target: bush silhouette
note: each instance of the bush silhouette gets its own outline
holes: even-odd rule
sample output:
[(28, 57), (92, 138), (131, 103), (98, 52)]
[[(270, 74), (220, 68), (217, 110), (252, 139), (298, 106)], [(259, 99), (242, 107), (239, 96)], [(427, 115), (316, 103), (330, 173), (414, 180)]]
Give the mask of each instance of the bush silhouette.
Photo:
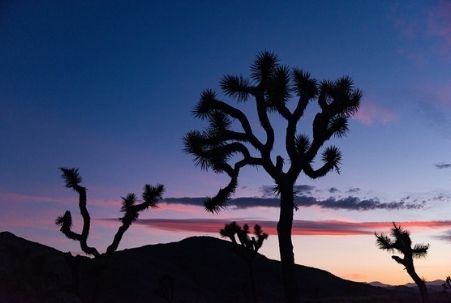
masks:
[[(190, 131), (184, 136), (185, 151), (193, 155), (195, 164), (206, 170), (211, 169), (216, 173), (226, 173), (231, 181), (214, 196), (205, 201), (205, 208), (211, 212), (217, 212), (224, 208), (237, 187), (240, 170), (247, 166), (261, 166), (274, 181), (276, 191), (280, 197), (280, 215), (277, 227), (285, 300), (290, 303), (298, 302), (299, 298), (295, 273), (295, 266), (293, 248), (291, 237), (294, 210), (296, 207), (294, 186), (301, 172), (314, 179), (325, 175), (334, 168), (338, 173), (342, 155), (337, 147), (332, 146), (322, 149), (324, 143), (333, 137), (342, 137), (348, 132), (348, 118), (358, 110), (362, 93), (353, 87), (353, 81), (347, 76), (334, 81), (318, 81), (312, 78), (309, 73), (279, 64), (277, 56), (273, 53), (265, 51), (259, 54), (251, 68), (251, 80), (238, 76), (226, 75), (220, 83), (223, 93), (239, 102), (246, 102), (250, 99), (254, 100), (259, 123), (265, 134), (264, 141), (257, 137), (249, 120), (244, 112), (221, 100), (213, 90), (205, 90), (202, 94), (199, 102), (193, 111), (195, 117), (209, 121), (209, 126), (203, 131)], [(280, 135), (286, 148), (287, 161), (280, 155), (274, 155), (275, 132), (269, 116), (270, 113), (278, 113), (286, 123), (286, 132)], [(298, 133), (297, 126), (310, 102), (317, 102), (320, 111), (313, 118), (311, 139), (307, 134)], [(312, 165), (319, 151), (324, 164), (315, 170)], [(291, 97), (297, 98), (293, 111), (287, 105)]]
[(415, 244), (413, 249), (409, 231), (405, 230), (393, 223), (393, 227), (391, 230), (391, 238), (383, 234), (375, 234), (377, 246), (381, 249), (391, 252), (397, 251), (403, 254), (403, 258), (393, 255), (392, 258), (398, 263), (403, 265), (410, 276), (419, 288), (423, 303), (428, 303), (429, 301), (427, 289), (424, 280), (419, 277), (416, 272), (414, 267), (413, 258), (425, 257), (429, 248), (429, 244)]
[[(57, 225), (61, 226), (60, 230), (64, 235), (70, 239), (75, 240), (80, 242), (80, 247), (84, 253), (97, 257), (102, 256), (95, 247), (88, 246), (87, 241), (89, 236), (90, 226), (90, 216), (86, 206), (87, 200), (86, 188), (80, 184), (82, 180), (77, 168), (61, 168), (62, 176), (65, 181), (66, 187), (72, 189), (78, 193), (79, 197), (79, 207), (83, 222), (82, 233), (77, 233), (72, 230), (72, 216), (70, 211), (66, 211), (63, 216), (58, 217), (55, 222)], [(142, 196), (142, 201), (140, 204), (135, 194), (129, 193), (126, 197), (122, 197), (122, 206), (121, 211), (125, 213), (121, 219), (122, 224), (115, 235), (112, 242), (108, 247), (106, 251), (106, 256), (117, 250), (119, 244), (124, 234), (130, 226), (138, 217), (140, 212), (150, 207), (156, 207), (159, 200), (161, 200), (164, 189), (164, 185), (151, 186), (146, 183)]]
[(220, 235), (228, 238), (231, 240), (236, 253), (246, 261), (248, 269), (251, 282), (251, 287), (253, 299), (254, 303), (258, 303), (256, 292), (254, 273), (253, 266), (253, 261), (256, 256), (258, 251), (262, 246), (264, 241), (268, 238), (268, 234), (264, 233), (261, 228), (258, 224), (254, 225), (254, 233), (255, 237), (249, 237), (249, 226), (246, 224), (242, 227), (234, 221), (232, 223), (226, 224), (224, 228), (220, 230)]

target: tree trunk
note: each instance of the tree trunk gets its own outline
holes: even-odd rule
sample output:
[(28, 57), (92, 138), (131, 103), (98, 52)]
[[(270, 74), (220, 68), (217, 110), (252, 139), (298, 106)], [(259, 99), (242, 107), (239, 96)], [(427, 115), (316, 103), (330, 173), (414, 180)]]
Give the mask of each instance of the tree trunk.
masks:
[(423, 303), (429, 303), (429, 299), (428, 295), (427, 288), (424, 281), (417, 275), (412, 265), (412, 268), (406, 268), (408, 273), (414, 281), (418, 287), (419, 289), (422, 300)]
[(247, 261), (248, 265), (249, 274), (251, 282), (251, 288), (253, 300), (254, 303), (258, 303), (257, 295), (256, 290), (254, 274), (252, 261), (250, 260)]
[(127, 230), (131, 224), (132, 223), (126, 222), (125, 221), (119, 228), (117, 232), (114, 237), (113, 241), (108, 247), (106, 253), (108, 255), (112, 254), (113, 252), (117, 250), (119, 244), (124, 234)]
[(287, 185), (283, 186), (279, 184), (281, 202), (280, 207), (280, 215), (277, 227), (280, 254), (282, 270), (282, 278), (285, 300), (286, 303), (299, 303), (299, 297), (295, 269), (293, 247), (291, 238), (294, 207), (294, 198), (293, 185)]

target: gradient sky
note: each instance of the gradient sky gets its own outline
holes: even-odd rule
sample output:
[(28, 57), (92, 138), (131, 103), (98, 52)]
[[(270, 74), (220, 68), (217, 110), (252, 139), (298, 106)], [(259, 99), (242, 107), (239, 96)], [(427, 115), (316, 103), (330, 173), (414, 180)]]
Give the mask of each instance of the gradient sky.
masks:
[[(236, 205), (218, 215), (206, 214), (196, 198), (212, 195), (227, 181), (227, 177), (203, 171), (193, 165), (192, 158), (183, 153), (182, 138), (188, 130), (201, 128), (204, 124), (192, 117), (191, 111), (205, 88), (218, 89), (218, 82), (224, 74), (249, 75), (249, 67), (259, 50), (273, 50), (283, 63), (310, 71), (316, 79), (333, 79), (348, 74), (364, 94), (361, 109), (351, 122), (349, 136), (333, 142), (343, 150), (342, 175), (334, 173), (314, 182), (301, 174), (298, 184), (303, 203), (295, 215), (296, 225), (294, 238), (296, 262), (324, 269), (347, 279), (393, 283), (410, 282), (406, 273), (388, 254), (377, 249), (373, 232), (388, 231), (393, 220), (411, 229), (413, 241), (431, 243), (429, 257), (417, 261), (418, 273), (428, 280), (442, 279), (451, 273), (451, 58), (451, 3), (447, 1), (287, 1), (280, 3), (265, 1), (160, 1), (0, 1), (0, 228), (63, 250), (80, 251), (76, 243), (64, 238), (53, 224), (54, 219), (68, 209), (77, 214), (76, 195), (63, 187), (58, 167), (78, 167), (89, 190), (89, 209), (94, 218), (90, 242), (103, 250), (111, 240), (118, 225), (120, 198), (129, 192), (139, 193), (145, 183), (166, 185), (166, 202), (141, 216), (143, 220), (132, 226), (120, 248), (177, 240), (194, 235), (217, 235), (217, 228), (233, 219), (242, 222), (260, 222), (271, 234), (279, 214), (267, 190), (272, 183), (262, 170), (245, 169), (240, 177)], [(278, 258), (277, 237), (272, 235), (261, 251), (270, 258)], [(306, 116), (305, 131), (314, 112), (313, 108)], [(276, 119), (276, 129), (283, 127)]]

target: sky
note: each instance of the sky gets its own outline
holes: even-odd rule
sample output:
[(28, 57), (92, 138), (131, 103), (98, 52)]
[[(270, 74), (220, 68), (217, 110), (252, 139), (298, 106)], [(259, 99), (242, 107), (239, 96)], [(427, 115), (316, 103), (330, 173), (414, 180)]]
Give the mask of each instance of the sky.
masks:
[[(88, 190), (88, 207), (93, 219), (89, 243), (104, 251), (119, 226), (121, 197), (130, 192), (141, 193), (144, 184), (165, 184), (166, 192), (159, 208), (145, 212), (125, 235), (120, 248), (175, 241), (191, 236), (205, 235), (219, 237), (218, 231), (226, 222), (260, 223), (271, 236), (260, 252), (270, 258), (279, 259), (275, 226), (278, 215), (277, 201), (272, 192), (273, 182), (262, 169), (246, 168), (240, 174), (239, 187), (228, 209), (218, 214), (207, 213), (202, 206), (203, 198), (214, 194), (229, 181), (225, 176), (201, 170), (183, 150), (183, 136), (190, 130), (203, 128), (206, 124), (191, 115), (202, 91), (209, 88), (217, 91), (221, 98), (252, 116), (252, 103), (238, 104), (220, 93), (219, 81), (225, 74), (250, 75), (249, 68), (258, 53), (267, 49), (277, 54), (282, 64), (307, 70), (318, 80), (333, 80), (348, 74), (363, 93), (360, 111), (352, 118), (348, 136), (330, 142), (340, 147), (343, 157), (340, 175), (334, 172), (314, 181), (302, 174), (297, 181), (298, 203), (293, 232), (296, 263), (321, 268), (341, 277), (358, 281), (398, 284), (410, 282), (409, 277), (388, 253), (377, 249), (373, 232), (388, 232), (394, 221), (410, 230), (414, 242), (430, 244), (429, 255), (416, 263), (418, 273), (427, 280), (443, 279), (451, 273), (451, 51), (451, 3), (447, 1), (257, 1), (6, 1), (0, 3), (0, 229), (66, 251), (81, 253), (77, 243), (65, 238), (52, 222), (67, 209), (74, 213), (74, 229), (81, 228), (76, 195), (64, 186), (58, 167), (78, 167)], [(317, 108), (311, 106), (303, 119), (302, 130), (308, 133)], [(283, 136), (283, 120), (271, 115), (278, 136)], [(276, 139), (275, 151), (283, 151), (283, 147)], [(258, 129), (257, 119), (251, 119), (252, 125)]]

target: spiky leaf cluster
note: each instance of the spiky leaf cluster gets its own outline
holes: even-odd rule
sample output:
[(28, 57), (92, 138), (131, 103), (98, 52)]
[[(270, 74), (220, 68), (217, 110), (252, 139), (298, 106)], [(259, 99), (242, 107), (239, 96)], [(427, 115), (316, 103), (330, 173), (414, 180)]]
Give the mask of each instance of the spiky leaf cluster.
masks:
[(65, 186), (68, 188), (76, 189), (82, 181), (82, 180), (81, 176), (80, 176), (77, 168), (60, 168), (61, 172), (62, 172), (62, 176), (65, 182)]
[(157, 207), (158, 200), (161, 200), (164, 189), (164, 185), (150, 186), (149, 184), (145, 184), (142, 196), (143, 201), (137, 204), (138, 200), (134, 193), (130, 193), (125, 197), (122, 198), (122, 206), (121, 211), (125, 213), (121, 220), (124, 224), (128, 225), (137, 220), (140, 212), (151, 207)]
[(234, 154), (239, 152), (239, 146), (220, 141), (222, 130), (217, 128), (210, 128), (210, 130), (202, 132), (196, 131), (192, 131), (187, 134), (184, 139), (185, 151), (195, 156), (194, 163), (195, 161), (196, 166), (200, 166), (202, 170), (208, 170), (210, 167), (214, 172), (219, 173), (224, 171), (227, 162)]
[(55, 220), (55, 224), (59, 226), (61, 226), (62, 229), (70, 229), (72, 226), (72, 217), (70, 211), (66, 211), (63, 216), (60, 216)]
[(212, 197), (208, 197), (206, 201), (205, 200), (204, 205), (207, 211), (215, 213), (218, 213), (219, 211), (227, 206), (227, 202), (230, 200), (231, 196), (235, 191), (238, 184), (237, 182), (237, 178), (233, 176), (230, 182), (225, 188), (221, 188), (216, 195)]

